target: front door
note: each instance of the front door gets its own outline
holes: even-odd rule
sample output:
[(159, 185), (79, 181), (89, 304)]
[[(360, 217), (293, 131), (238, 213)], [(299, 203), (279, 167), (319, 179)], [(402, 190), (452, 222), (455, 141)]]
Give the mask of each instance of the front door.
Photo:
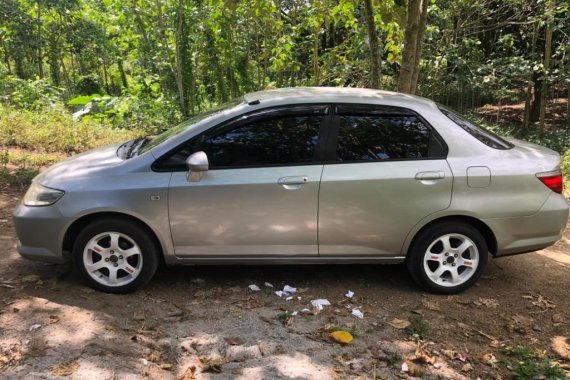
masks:
[(317, 228), (319, 183), (323, 168), (318, 147), (321, 127), (328, 112), (329, 106), (315, 106), (272, 110), (252, 115), (213, 129), (193, 139), (181, 148), (184, 152), (203, 151), (208, 155), (210, 167), (198, 182), (187, 182), (185, 171), (175, 171), (172, 175), (169, 192), (169, 209), (172, 237), (177, 257), (254, 257), (279, 255), (286, 256), (318, 256)]

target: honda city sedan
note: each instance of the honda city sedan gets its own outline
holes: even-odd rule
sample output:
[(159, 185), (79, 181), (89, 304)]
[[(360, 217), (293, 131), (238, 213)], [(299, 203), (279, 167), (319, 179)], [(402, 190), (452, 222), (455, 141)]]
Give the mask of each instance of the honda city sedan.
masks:
[(553, 244), (561, 237), (568, 217), (568, 204), (563, 196), (559, 154), (549, 149), (522, 141), (502, 139), (434, 101), (405, 94), (363, 89), (335, 88), (292, 88), (257, 92), (193, 118), (157, 136), (143, 138), (79, 154), (53, 166), (36, 177), (14, 214), (19, 253), (25, 258), (57, 263), (72, 260), (84, 279), (94, 288), (109, 293), (129, 293), (147, 284), (160, 264), (355, 264), (406, 263), (412, 278), (424, 288), (436, 293), (450, 294), (464, 291), (479, 279), (489, 258), (540, 250)]

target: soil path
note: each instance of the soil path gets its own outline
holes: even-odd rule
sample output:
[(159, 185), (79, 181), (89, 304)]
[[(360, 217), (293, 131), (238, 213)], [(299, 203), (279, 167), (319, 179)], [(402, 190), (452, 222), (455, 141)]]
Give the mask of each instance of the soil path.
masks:
[[(162, 269), (144, 290), (125, 296), (103, 294), (90, 290), (69, 266), (44, 264), (23, 260), (16, 252), (16, 238), (10, 216), (22, 193), (4, 190), (0, 197), (0, 378), (52, 379), (66, 377), (77, 379), (137, 379), (143, 377), (162, 379), (288, 379), (363, 378), (394, 379), (413, 377), (459, 379), (509, 379), (518, 359), (527, 357), (568, 368), (570, 327), (570, 232), (552, 248), (538, 252), (491, 261), (478, 285), (460, 295), (449, 297), (422, 293), (413, 283), (402, 266), (321, 266), (189, 267)], [(350, 331), (355, 338), (350, 345), (335, 344), (328, 335), (338, 329)], [(312, 309), (310, 301), (319, 298), (330, 300), (331, 304), (319, 312), (302, 313), (303, 308)], [(289, 301), (274, 294), (286, 284), (298, 290)], [(364, 315), (362, 320), (350, 315), (357, 306)], [(255, 293), (247, 287), (257, 284), (261, 290)], [(345, 295), (349, 289), (355, 294), (350, 300)]]

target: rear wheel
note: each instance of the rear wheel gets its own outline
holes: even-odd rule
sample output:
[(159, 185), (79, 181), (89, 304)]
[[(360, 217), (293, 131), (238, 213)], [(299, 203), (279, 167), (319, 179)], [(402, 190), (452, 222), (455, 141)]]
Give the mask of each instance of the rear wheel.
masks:
[(145, 285), (153, 277), (158, 265), (158, 251), (155, 244), (146, 231), (134, 223), (120, 219), (104, 219), (91, 223), (81, 231), (74, 244), (73, 253), (75, 264), (82, 277), (95, 289), (110, 293), (127, 293), (132, 292)]
[(408, 253), (407, 264), (410, 274), (417, 283), (433, 292), (443, 294), (451, 294), (458, 293), (472, 286), (480, 277), (486, 265), (488, 257), (488, 249), (485, 239), (477, 229), (466, 223), (448, 221), (430, 226), (418, 235)]

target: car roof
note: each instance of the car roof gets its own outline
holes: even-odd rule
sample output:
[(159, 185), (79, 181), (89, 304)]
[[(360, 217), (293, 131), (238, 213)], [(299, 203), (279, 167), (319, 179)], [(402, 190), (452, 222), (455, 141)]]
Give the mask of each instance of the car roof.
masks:
[(294, 88), (282, 88), (255, 92), (244, 95), (245, 101), (250, 104), (257, 103), (262, 103), (267, 101), (288, 103), (289, 102), (306, 102), (313, 103), (317, 102), (354, 103), (379, 103), (405, 105), (420, 105), (433, 107), (435, 103), (429, 99), (407, 94), (395, 92), (361, 88), (335, 87), (296, 87)]

